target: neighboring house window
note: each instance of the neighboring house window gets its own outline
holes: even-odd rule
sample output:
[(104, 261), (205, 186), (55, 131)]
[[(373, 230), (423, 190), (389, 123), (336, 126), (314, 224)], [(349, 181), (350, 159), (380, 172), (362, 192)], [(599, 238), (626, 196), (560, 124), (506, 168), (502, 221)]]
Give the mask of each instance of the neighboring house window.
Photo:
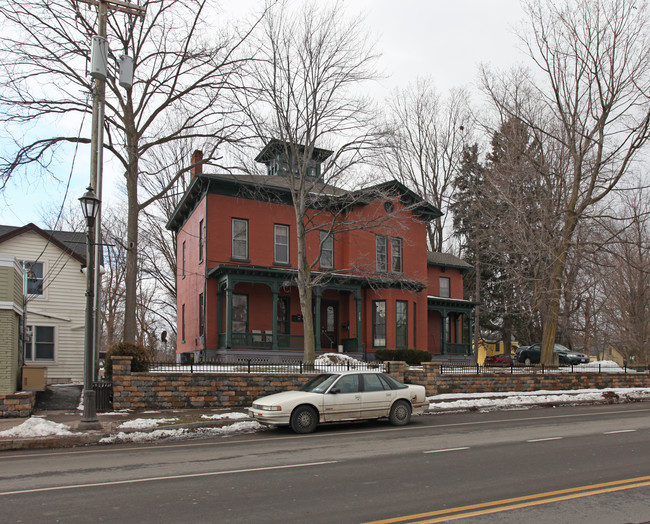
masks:
[(448, 277), (440, 277), (440, 297), (446, 298), (450, 298), (450, 278)]
[(402, 272), (402, 238), (391, 238), (391, 272)]
[(372, 320), (373, 348), (386, 348), (386, 301), (381, 301), (373, 301), (372, 306)]
[(248, 295), (242, 294), (232, 294), (232, 333), (246, 333), (248, 330)]
[(201, 220), (199, 226), (199, 263), (203, 261), (204, 251), (204, 222), (205, 221)]
[(323, 268), (334, 268), (334, 242), (332, 236), (325, 232), (321, 231), (320, 234), (320, 240), (322, 247), (320, 261), (320, 266)]
[(44, 287), (43, 276), (43, 262), (24, 261), (23, 264), (27, 279), (27, 295), (42, 295)]
[(232, 258), (246, 260), (248, 259), (248, 220), (233, 218), (232, 221)]
[(274, 262), (278, 264), (289, 264), (289, 226), (286, 225), (274, 224)]
[(55, 348), (54, 337), (54, 327), (48, 326), (31, 326), (27, 329), (31, 332), (31, 341), (28, 341), (25, 347), (25, 361), (54, 361)]
[(396, 303), (396, 348), (404, 349), (408, 347), (408, 302), (399, 300)]
[(185, 329), (185, 304), (183, 304), (182, 307), (182, 316), (181, 327), (182, 343), (185, 343), (186, 336), (184, 335), (186, 334)]
[(382, 235), (376, 235), (376, 272), (387, 272), (387, 237)]
[(199, 336), (203, 336), (205, 333), (205, 325), (204, 302), (204, 294), (202, 293), (200, 294), (199, 295)]
[(182, 278), (185, 278), (186, 274), (186, 243), (187, 242), (183, 241), (182, 248)]

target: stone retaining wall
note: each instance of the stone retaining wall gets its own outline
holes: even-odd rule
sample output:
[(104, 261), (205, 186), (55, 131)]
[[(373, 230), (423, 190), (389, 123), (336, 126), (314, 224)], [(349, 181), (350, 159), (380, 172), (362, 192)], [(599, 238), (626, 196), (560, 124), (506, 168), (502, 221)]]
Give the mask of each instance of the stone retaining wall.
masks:
[(21, 392), (13, 394), (0, 395), (0, 417), (6, 418), (11, 417), (27, 417), (31, 415), (35, 404), (36, 396), (36, 392), (32, 391), (27, 392)]
[[(296, 374), (188, 373), (166, 373), (130, 372), (131, 357), (113, 357), (113, 409), (160, 409), (202, 407), (234, 408), (250, 406), (254, 399), (289, 389), (296, 389), (314, 375)], [(411, 368), (402, 362), (389, 362), (389, 373), (400, 381), (425, 385), (428, 395), (459, 393), (581, 389), (586, 388), (599, 388), (650, 387), (650, 374), (599, 374), (595, 373), (529, 374), (441, 375), (439, 364), (425, 363), (419, 368)]]

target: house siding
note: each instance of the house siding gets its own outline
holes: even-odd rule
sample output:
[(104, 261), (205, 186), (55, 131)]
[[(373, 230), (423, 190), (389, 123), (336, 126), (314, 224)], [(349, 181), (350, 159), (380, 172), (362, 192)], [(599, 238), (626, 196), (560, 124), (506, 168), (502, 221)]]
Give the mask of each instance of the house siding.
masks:
[(0, 254), (0, 395), (9, 395), (18, 390), (20, 356), (19, 351), (19, 341), (20, 315), (22, 311), (22, 292), (17, 297), (16, 290), (22, 289), (22, 269), (13, 257)]
[(26, 362), (25, 365), (46, 366), (49, 383), (81, 382), (83, 378), (83, 351), (86, 278), (82, 272), (80, 262), (34, 231), (27, 231), (0, 243), (0, 253), (12, 255), (19, 260), (33, 261), (38, 260), (44, 262), (44, 292), (42, 296), (31, 296), (26, 308), (25, 321), (27, 326), (54, 326), (55, 348), (54, 361), (42, 361)]

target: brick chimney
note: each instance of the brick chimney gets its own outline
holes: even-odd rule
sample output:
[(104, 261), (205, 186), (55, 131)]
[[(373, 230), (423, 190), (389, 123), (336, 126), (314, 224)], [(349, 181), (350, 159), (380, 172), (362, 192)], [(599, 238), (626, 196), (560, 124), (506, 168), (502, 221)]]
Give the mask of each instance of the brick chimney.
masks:
[(203, 156), (202, 151), (196, 150), (192, 153), (191, 160), (192, 167), (191, 170), (191, 176), (193, 179), (196, 174), (202, 174), (202, 164)]

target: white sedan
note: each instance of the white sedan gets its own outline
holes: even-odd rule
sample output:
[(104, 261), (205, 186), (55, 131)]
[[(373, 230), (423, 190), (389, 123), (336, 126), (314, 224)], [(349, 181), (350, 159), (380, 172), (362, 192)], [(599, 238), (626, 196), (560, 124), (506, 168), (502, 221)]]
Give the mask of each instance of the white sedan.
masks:
[(374, 371), (350, 371), (338, 373), (326, 373), (318, 375), (310, 380), (298, 390), (282, 392), (257, 399), (249, 410), (250, 416), (260, 423), (271, 426), (289, 425), (297, 433), (311, 433), (318, 423), (388, 418), (393, 425), (404, 425), (409, 423), (412, 414), (422, 414), (428, 405), (424, 385), (404, 385), (389, 375)]

